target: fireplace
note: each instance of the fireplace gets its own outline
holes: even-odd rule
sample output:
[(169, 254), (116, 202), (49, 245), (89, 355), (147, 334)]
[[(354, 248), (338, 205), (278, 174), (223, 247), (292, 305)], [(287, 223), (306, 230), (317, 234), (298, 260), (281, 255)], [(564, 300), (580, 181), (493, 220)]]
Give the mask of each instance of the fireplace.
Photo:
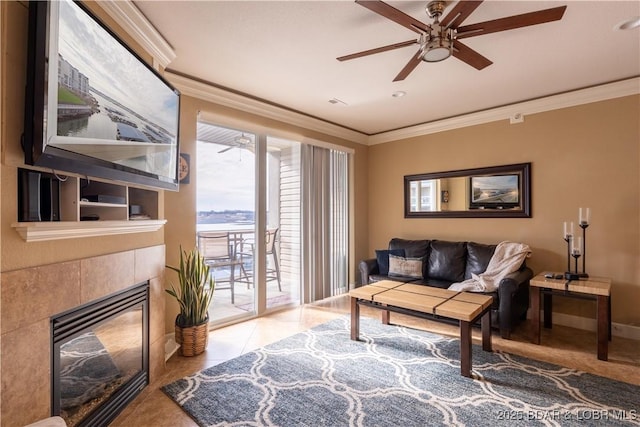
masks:
[(59, 415), (64, 418), (68, 426), (107, 426), (129, 402), (134, 399), (149, 382), (149, 283), (148, 281), (51, 317), (52, 359), (52, 415)]

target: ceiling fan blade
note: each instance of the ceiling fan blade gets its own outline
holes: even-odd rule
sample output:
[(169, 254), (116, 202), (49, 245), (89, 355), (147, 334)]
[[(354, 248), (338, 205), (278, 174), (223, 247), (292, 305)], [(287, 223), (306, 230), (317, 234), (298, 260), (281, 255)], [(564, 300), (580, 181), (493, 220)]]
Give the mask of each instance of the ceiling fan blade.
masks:
[(227, 152), (228, 151), (235, 147), (234, 146), (230, 146), (226, 148), (219, 151), (218, 150), (218, 154)]
[(461, 1), (463, 0), (457, 2), (453, 9), (441, 20), (441, 26), (448, 28), (457, 28), (482, 2), (482, 0), (478, 1)]
[(421, 52), (419, 49), (414, 56), (410, 60), (400, 72), (393, 80), (393, 82), (404, 80), (421, 62), (420, 56)]
[(427, 32), (432, 28), (428, 25), (381, 1), (377, 0), (372, 1), (370, 0), (356, 0), (356, 3), (378, 14), (403, 26), (417, 33)]
[(479, 70), (480, 70), (492, 64), (492, 61), (491, 61), (474, 50), (457, 40), (455, 40), (453, 47), (453, 56)]
[(391, 50), (417, 44), (417, 40), (409, 40), (407, 41), (401, 42), (368, 50), (363, 51), (356, 53), (343, 56), (336, 58), (340, 61), (344, 61), (358, 58)]
[(567, 6), (559, 7), (532, 12), (469, 25), (461, 26), (457, 28), (457, 39), (465, 38), (524, 27), (559, 20), (562, 18)]

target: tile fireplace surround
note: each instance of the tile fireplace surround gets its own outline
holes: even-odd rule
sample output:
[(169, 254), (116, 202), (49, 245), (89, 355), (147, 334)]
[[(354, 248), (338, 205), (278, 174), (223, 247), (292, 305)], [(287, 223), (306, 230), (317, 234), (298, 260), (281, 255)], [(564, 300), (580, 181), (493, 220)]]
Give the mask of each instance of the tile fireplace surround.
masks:
[(50, 316), (148, 280), (150, 284), (149, 338), (150, 344), (150, 382), (156, 380), (164, 371), (164, 313), (165, 303), (163, 278), (165, 261), (165, 245), (150, 247), (72, 261), (6, 272), (2, 273), (1, 307), (1, 380), (2, 392), (0, 396), (2, 410), (1, 427), (24, 425), (50, 416), (51, 398), (51, 367)]

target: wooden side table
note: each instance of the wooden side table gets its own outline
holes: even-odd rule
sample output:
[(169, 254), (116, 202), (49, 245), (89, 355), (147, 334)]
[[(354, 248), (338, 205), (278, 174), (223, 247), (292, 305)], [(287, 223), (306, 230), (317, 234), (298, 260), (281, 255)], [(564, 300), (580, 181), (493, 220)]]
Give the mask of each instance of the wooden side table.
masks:
[(610, 278), (592, 277), (578, 280), (552, 279), (546, 278), (541, 273), (530, 280), (530, 287), (532, 295), (532, 342), (540, 345), (540, 301), (543, 296), (544, 316), (544, 328), (552, 328), (552, 296), (557, 295), (582, 299), (596, 300), (597, 304), (597, 356), (599, 360), (608, 360), (608, 342), (611, 338), (611, 303), (610, 299), (611, 283)]

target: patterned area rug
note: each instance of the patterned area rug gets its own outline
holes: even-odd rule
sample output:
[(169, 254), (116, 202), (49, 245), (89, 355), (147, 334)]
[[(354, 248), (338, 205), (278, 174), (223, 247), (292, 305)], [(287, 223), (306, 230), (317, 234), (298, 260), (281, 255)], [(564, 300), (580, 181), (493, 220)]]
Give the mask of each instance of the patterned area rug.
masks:
[(179, 405), (201, 426), (221, 425), (310, 426), (372, 426), (497, 425), (633, 425), (640, 426), (640, 387), (557, 366), (503, 353), (486, 353), (478, 345), (473, 348), (473, 380), (460, 375), (458, 340), (404, 327), (382, 325), (378, 320), (361, 318), (360, 341), (350, 341), (349, 318), (340, 318), (163, 386), (163, 391)]

